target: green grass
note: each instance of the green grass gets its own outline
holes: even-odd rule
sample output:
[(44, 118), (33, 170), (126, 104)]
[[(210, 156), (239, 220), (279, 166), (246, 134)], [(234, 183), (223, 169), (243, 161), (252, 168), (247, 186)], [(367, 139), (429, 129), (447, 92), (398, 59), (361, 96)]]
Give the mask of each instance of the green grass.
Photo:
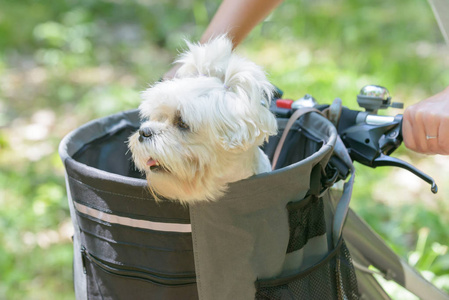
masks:
[[(179, 48), (184, 47), (183, 38), (198, 39), (220, 2), (184, 1), (180, 4), (174, 1), (92, 1), (7, 0), (0, 2), (0, 299), (73, 299), (70, 228), (69, 214), (64, 183), (64, 170), (57, 154), (58, 143), (65, 134), (90, 120), (124, 110), (136, 108), (140, 101), (138, 93), (168, 70)], [(286, 97), (297, 99), (309, 92), (322, 103), (329, 103), (336, 97), (341, 97), (347, 107), (356, 108), (356, 94), (365, 84), (380, 84), (389, 88), (394, 100), (409, 105), (427, 97), (449, 85), (449, 59), (440, 34), (427, 2), (423, 0), (373, 1), (306, 1), (286, 0), (265, 22), (256, 28), (237, 50), (266, 68), (272, 82), (284, 91)], [(436, 196), (432, 195), (428, 185), (402, 171), (385, 168), (371, 169), (359, 165), (352, 206), (387, 242), (402, 257), (415, 266), (437, 285), (449, 292), (449, 262), (447, 230), (449, 223), (449, 175), (443, 171), (449, 168), (448, 157), (417, 155), (401, 147), (396, 155), (414, 164), (437, 179), (441, 192)], [(396, 114), (401, 110), (391, 110), (385, 113)]]

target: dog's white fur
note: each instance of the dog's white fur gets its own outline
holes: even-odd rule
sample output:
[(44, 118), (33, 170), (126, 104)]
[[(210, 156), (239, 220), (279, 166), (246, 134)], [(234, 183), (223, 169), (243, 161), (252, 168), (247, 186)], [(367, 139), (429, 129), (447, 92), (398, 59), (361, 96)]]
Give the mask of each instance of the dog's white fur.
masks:
[(268, 109), (272, 94), (273, 88), (261, 67), (250, 61), (235, 54), (232, 50), (232, 42), (225, 36), (220, 36), (203, 45), (187, 43), (189, 49), (181, 55), (177, 62), (182, 65), (172, 80), (160, 82), (143, 92), (143, 101), (139, 108), (143, 123), (140, 128), (148, 133), (146, 137), (141, 137), (137, 131), (129, 138), (129, 147), (138, 170), (145, 171), (150, 189), (163, 197), (190, 203), (203, 200), (215, 200), (224, 194), (228, 183), (237, 181), (259, 173), (271, 171), (270, 163), (267, 157), (259, 148), (268, 137), (277, 133), (277, 124), (274, 116)]

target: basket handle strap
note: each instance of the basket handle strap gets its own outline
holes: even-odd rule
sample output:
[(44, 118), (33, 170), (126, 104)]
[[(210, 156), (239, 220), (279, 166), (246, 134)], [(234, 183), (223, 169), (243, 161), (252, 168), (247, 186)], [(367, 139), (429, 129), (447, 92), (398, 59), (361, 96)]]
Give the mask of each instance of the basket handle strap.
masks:
[(272, 170), (274, 170), (276, 166), (278, 160), (287, 136), (291, 128), (295, 122), (297, 120), (302, 116), (308, 113), (313, 112), (321, 113), (320, 111), (314, 108), (303, 108), (295, 111), (289, 119), (284, 130), (280, 140), (276, 148), (272, 161)]
[[(355, 168), (344, 144), (338, 135), (334, 149), (334, 154), (340, 158), (350, 169), (351, 176), (344, 186), (342, 195), (335, 209), (333, 224), (333, 241), (336, 246), (342, 234), (343, 227), (348, 213), (350, 200), (351, 199), (355, 175)], [(275, 151), (272, 162), (272, 170), (275, 168), (287, 136), (295, 121), (307, 113), (316, 112), (325, 116), (329, 113), (326, 111), (322, 112), (314, 108), (304, 108), (295, 111), (290, 118), (287, 123), (283, 133)]]
[(350, 171), (350, 178), (344, 183), (343, 192), (336, 206), (334, 214), (333, 227), (333, 239), (335, 246), (342, 235), (343, 228), (347, 215), (349, 208), (350, 201), (352, 194), (355, 176), (355, 168), (350, 157), (346, 147), (343, 142), (338, 135), (334, 148), (334, 154), (339, 158), (346, 164)]

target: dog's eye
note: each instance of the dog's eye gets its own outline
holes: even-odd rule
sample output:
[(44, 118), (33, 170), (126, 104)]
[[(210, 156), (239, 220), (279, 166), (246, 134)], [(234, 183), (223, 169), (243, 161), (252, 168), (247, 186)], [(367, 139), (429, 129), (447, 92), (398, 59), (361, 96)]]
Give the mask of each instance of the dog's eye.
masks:
[(175, 125), (179, 128), (185, 130), (189, 129), (189, 126), (183, 121), (181, 117), (178, 117), (175, 122)]

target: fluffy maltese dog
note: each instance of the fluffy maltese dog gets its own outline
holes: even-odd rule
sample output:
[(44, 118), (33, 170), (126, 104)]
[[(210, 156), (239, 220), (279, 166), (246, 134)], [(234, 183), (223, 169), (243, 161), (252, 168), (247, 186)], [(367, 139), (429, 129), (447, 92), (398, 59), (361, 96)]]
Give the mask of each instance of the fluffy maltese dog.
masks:
[(233, 53), (231, 41), (225, 36), (221, 36), (204, 45), (187, 43), (189, 49), (180, 55), (178, 62), (181, 66), (173, 79), (157, 83), (142, 93), (143, 101), (139, 107), (142, 123), (139, 130), (130, 137), (129, 145), (136, 168), (145, 173), (151, 191), (156, 195), (186, 203), (208, 200), (215, 200), (224, 194), (229, 183), (271, 170), (269, 159), (259, 147), (271, 136), (277, 133), (277, 123), (274, 116), (268, 109), (271, 99), (273, 88), (261, 67), (252, 62)]

